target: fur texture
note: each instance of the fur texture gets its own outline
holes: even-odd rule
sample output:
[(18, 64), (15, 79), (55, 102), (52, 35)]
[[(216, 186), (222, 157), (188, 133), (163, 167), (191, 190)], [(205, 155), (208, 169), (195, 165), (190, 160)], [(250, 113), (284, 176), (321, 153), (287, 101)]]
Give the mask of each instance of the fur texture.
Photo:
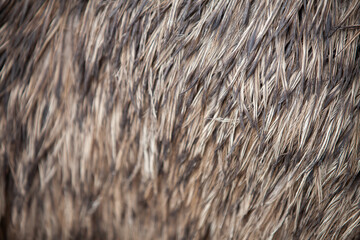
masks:
[(2, 238), (10, 239), (356, 239), (360, 233), (360, 0), (322, 0), (124, 0), (108, 1), (2, 0), (0, 10), (0, 207)]

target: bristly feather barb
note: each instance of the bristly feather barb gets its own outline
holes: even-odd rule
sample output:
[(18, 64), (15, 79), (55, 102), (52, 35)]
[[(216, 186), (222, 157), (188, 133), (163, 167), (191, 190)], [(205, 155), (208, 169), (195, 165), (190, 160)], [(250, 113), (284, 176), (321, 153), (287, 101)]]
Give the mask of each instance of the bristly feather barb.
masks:
[(360, 232), (360, 0), (355, 0), (156, 0), (110, 1), (0, 0), (0, 239), (359, 239)]

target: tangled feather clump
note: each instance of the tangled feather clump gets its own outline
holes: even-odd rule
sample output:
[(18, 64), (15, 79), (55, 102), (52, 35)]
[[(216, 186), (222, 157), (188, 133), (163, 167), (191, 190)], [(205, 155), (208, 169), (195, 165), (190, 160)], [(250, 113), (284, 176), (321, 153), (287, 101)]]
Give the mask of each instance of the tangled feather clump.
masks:
[(0, 9), (0, 238), (7, 239), (356, 239), (360, 235), (360, 0), (157, 0), (107, 1), (1, 0)]

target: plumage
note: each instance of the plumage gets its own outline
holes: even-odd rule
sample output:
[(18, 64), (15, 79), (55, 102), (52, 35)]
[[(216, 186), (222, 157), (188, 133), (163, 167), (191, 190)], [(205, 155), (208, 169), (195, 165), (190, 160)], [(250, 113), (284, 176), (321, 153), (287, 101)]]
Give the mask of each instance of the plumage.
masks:
[(0, 223), (1, 239), (357, 239), (360, 235), (360, 17), (360, 1), (322, 0), (317, 1), (297, 0), (162, 0), (104, 1), (2, 0), (0, 4)]

